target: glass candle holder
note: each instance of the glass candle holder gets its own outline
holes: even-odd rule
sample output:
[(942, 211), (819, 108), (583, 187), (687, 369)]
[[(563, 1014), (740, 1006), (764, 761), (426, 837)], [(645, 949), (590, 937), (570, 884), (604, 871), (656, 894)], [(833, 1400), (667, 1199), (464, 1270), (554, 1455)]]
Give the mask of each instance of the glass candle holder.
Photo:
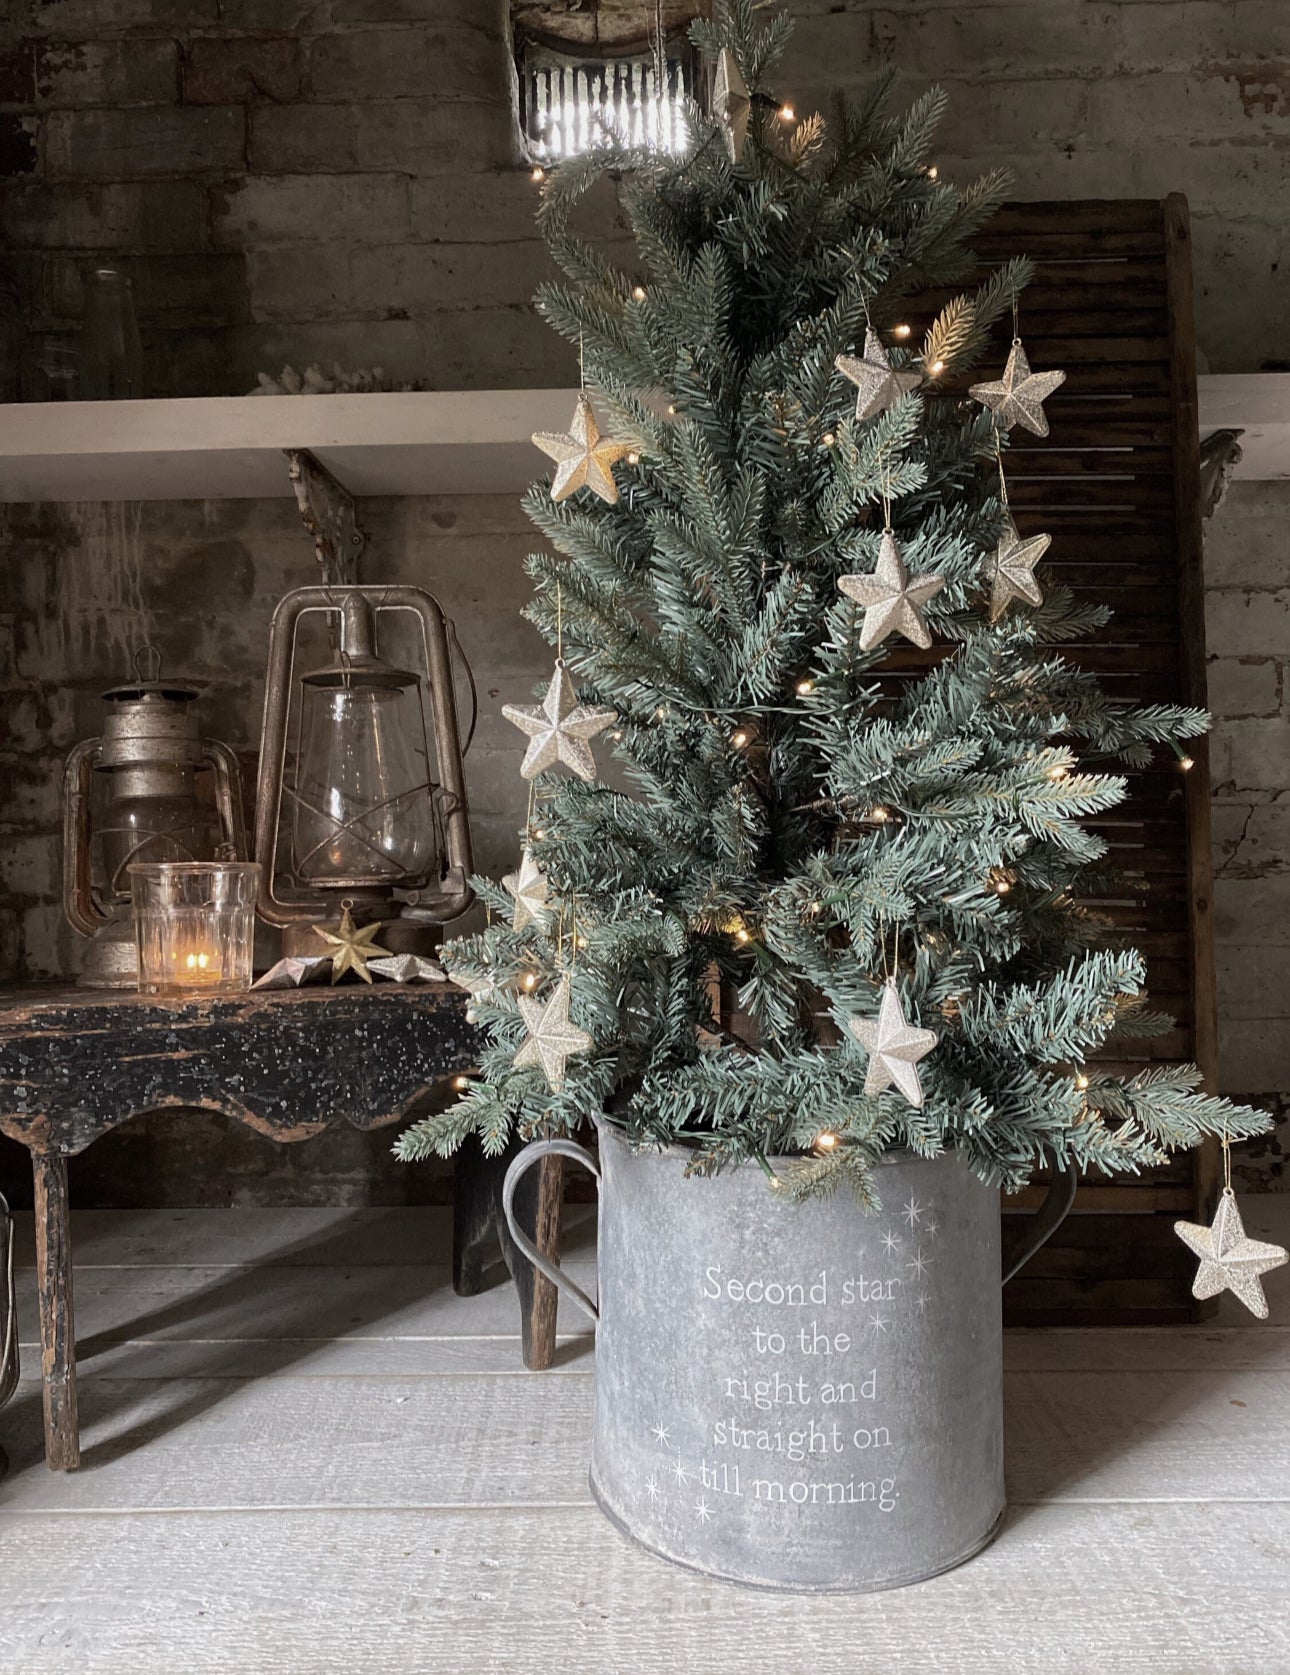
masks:
[(138, 951), (139, 992), (158, 996), (247, 991), (252, 981), (254, 915), (259, 869), (255, 862), (214, 862), (136, 863), (129, 866)]

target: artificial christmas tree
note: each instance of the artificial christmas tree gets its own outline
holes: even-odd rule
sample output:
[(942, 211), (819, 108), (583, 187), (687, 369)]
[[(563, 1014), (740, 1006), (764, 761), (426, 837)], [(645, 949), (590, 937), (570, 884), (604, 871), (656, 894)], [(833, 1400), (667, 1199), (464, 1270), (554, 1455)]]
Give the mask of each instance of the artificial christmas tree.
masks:
[[(1045, 434), (1057, 370), (1031, 371), (1017, 325), (1029, 268), (1019, 258), (937, 313), (916, 348), (906, 318), (908, 299), (965, 275), (972, 237), (1008, 189), (995, 174), (961, 190), (940, 179), (929, 148), (943, 101), (930, 93), (901, 118), (886, 114), (883, 83), (858, 107), (787, 121), (770, 82), (788, 20), (762, 22), (752, 0), (720, 3), (693, 35), (715, 66), (715, 121), (690, 112), (691, 143), (684, 155), (608, 145), (562, 164), (544, 183), (540, 224), (567, 281), (541, 294), (543, 315), (578, 348), (605, 434), (588, 414), (585, 388), (569, 435), (537, 440), (560, 464), (555, 484), (535, 488), (526, 509), (554, 549), (530, 557), (532, 618), (556, 648), (556, 671), (541, 705), (507, 713), (529, 735), (524, 867), (508, 891), (477, 886), (498, 917), (443, 951), (486, 1030), (479, 1078), (455, 1107), (410, 1129), (399, 1144), (405, 1158), (450, 1152), (472, 1131), (499, 1152), (513, 1136), (572, 1134), (589, 1119), (612, 1133), (613, 1174), (643, 1150), (672, 1147), (692, 1177), (732, 1173), (731, 1197), (717, 1181), (686, 1179), (669, 1153), (621, 1188), (654, 1206), (654, 1220), (619, 1232), (615, 1269), (634, 1266), (637, 1288), (601, 1274), (622, 1320), (613, 1328), (617, 1417), (597, 1403), (597, 1493), (619, 1520), (673, 1557), (758, 1581), (871, 1586), (930, 1572), (976, 1547), (1001, 1505), (997, 1453), (997, 1230), (968, 1171), (1014, 1188), (1039, 1166), (1135, 1171), (1210, 1134), (1243, 1137), (1267, 1119), (1200, 1092), (1196, 1072), (1115, 1075), (1084, 1067), (1112, 1038), (1141, 1037), (1168, 1022), (1151, 1016), (1143, 959), (1112, 936), (1080, 898), (1093, 892), (1106, 848), (1081, 822), (1124, 794), (1115, 765), (1177, 750), (1207, 719), (1182, 707), (1126, 708), (1061, 656), (1107, 612), (1043, 576), (1046, 534), (1021, 537), (1012, 521), (1005, 484), (1009, 428)], [(632, 1517), (631, 1488), (649, 1461), (633, 1456), (621, 1413), (668, 1353), (660, 1317), (690, 1296), (687, 1367), (659, 1372), (653, 1403), (690, 1431), (692, 1475), (716, 1469), (717, 1420), (693, 1379), (736, 1389), (747, 1346), (774, 1334), (713, 1274), (774, 1250), (779, 1301), (819, 1270), (825, 1295), (815, 1318), (885, 1285), (885, 1301), (909, 1306), (828, 1336), (873, 1358), (897, 1325), (902, 1345), (892, 1368), (871, 1369), (885, 1399), (920, 1381), (913, 1371), (939, 1353), (955, 1366), (960, 1405), (977, 1416), (966, 1431), (937, 1403), (902, 1410), (907, 1500), (900, 1548), (859, 1564), (828, 1541), (779, 1573), (749, 1554), (810, 1548), (793, 1482), (777, 1480), (780, 1498), (741, 1495), (739, 1539), (714, 1557), (709, 1515)], [(612, 175), (636, 243), (635, 269), (621, 273), (571, 228), (575, 205), (594, 181)], [(1002, 381), (958, 382), (1010, 315), (1013, 346)], [(863, 1206), (897, 1212), (883, 1180), (908, 1193), (905, 1226), (873, 1217), (866, 1232), (852, 1200), (792, 1208), (844, 1184)], [(900, 1267), (874, 1279), (832, 1265), (849, 1249), (880, 1249)], [(932, 672), (902, 681), (899, 647), (935, 643), (944, 650)], [(922, 1240), (929, 1220), (953, 1232), (939, 1290)], [(950, 1455), (979, 1458), (981, 1477), (963, 1486), (956, 1521)], [(935, 1433), (950, 1451), (936, 1472), (909, 1481)], [(975, 1363), (948, 1348), (954, 1331), (976, 1344)], [(676, 1287), (650, 1290), (645, 1275), (674, 1270)], [(672, 1220), (653, 1172), (671, 1170)], [(624, 785), (597, 777), (611, 751)]]

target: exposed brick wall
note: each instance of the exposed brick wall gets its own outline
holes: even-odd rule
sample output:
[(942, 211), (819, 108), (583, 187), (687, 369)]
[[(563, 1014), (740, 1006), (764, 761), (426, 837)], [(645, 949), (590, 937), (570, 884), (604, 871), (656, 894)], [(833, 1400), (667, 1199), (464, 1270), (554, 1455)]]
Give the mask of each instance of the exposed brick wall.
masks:
[(1206, 564), (1210, 700), (1216, 719), (1212, 750), (1216, 932), (1220, 1028), (1220, 1077), (1224, 1088), (1251, 1094), (1284, 1117), (1277, 1135), (1248, 1149), (1266, 1182), (1290, 1189), (1290, 1028), (1290, 540), (1290, 482), (1237, 483), (1207, 529)]
[[(516, 149), (505, 0), (10, 0), (0, 40), (0, 222), (43, 330), (73, 330), (81, 307), (81, 273), (92, 259), (119, 261), (134, 277), (152, 385), (158, 393), (227, 393), (251, 387), (257, 371), (320, 358), (387, 369), (440, 386), (514, 387), (563, 381), (571, 364), (563, 344), (535, 327), (527, 303), (545, 265), (530, 225), (533, 192)], [(902, 95), (938, 80), (951, 96), (940, 161), (957, 172), (1009, 162), (1024, 196), (1190, 195), (1195, 223), (1200, 346), (1215, 371), (1290, 363), (1290, 295), (1283, 266), (1290, 103), (1290, 9), (1280, 0), (1019, 0), (1003, 4), (796, 0), (797, 29), (781, 84), (800, 109), (890, 63)], [(528, 20), (586, 34), (596, 9), (553, 3), (521, 8)], [(603, 9), (602, 25), (617, 35), (628, 6)]]

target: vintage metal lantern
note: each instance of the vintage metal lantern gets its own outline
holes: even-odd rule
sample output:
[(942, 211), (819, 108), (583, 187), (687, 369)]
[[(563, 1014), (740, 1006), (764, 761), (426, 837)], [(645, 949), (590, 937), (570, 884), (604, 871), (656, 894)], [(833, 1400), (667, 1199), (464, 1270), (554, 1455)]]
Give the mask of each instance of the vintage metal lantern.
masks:
[[(141, 678), (104, 692), (105, 719), (101, 736), (78, 743), (67, 760), (64, 781), (64, 909), (71, 926), (92, 941), (78, 984), (96, 988), (133, 988), (138, 970), (128, 867), (135, 862), (186, 862), (245, 857), (246, 843), (236, 756), (228, 746), (200, 735), (195, 707), (198, 691), (185, 683), (162, 680), (155, 651), (145, 648), (152, 661), (151, 678)], [(199, 796), (198, 775), (205, 769), (213, 778), (213, 807)], [(148, 665), (142, 652), (135, 662), (140, 671)]]
[[(470, 905), (471, 843), (447, 624), (436, 600), (416, 587), (341, 584), (301, 588), (283, 598), (271, 626), (257, 799), (255, 855), (261, 866), (259, 914), (284, 930), (284, 953), (307, 955), (324, 951), (316, 929), (335, 925), (347, 908), (357, 924), (380, 922), (380, 943), (395, 953), (425, 953), (438, 941), (440, 926)], [(378, 628), (396, 615), (416, 620), (425, 673), (389, 664), (378, 652)], [(329, 661), (302, 674), (297, 670), (301, 625), (320, 614), (326, 618), (334, 651)]]

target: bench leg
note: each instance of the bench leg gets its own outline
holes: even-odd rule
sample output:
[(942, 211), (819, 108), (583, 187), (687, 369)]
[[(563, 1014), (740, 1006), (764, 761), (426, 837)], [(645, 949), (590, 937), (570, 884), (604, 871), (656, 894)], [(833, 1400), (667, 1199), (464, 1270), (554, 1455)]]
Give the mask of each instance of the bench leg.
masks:
[(33, 1153), (35, 1228), (42, 1359), (44, 1421), (47, 1465), (54, 1471), (76, 1468), (80, 1463), (72, 1283), (72, 1255), (66, 1158), (59, 1154)]
[[(554, 1358), (557, 1323), (558, 1293), (552, 1282), (516, 1253), (517, 1259), (515, 1277), (521, 1308), (522, 1354), (525, 1367), (532, 1371), (550, 1368)], [(536, 1202), (532, 1210), (533, 1224), (530, 1231), (535, 1245), (548, 1259), (558, 1263), (561, 1249), (564, 1158), (556, 1155), (543, 1158), (534, 1173), (537, 1177)]]

